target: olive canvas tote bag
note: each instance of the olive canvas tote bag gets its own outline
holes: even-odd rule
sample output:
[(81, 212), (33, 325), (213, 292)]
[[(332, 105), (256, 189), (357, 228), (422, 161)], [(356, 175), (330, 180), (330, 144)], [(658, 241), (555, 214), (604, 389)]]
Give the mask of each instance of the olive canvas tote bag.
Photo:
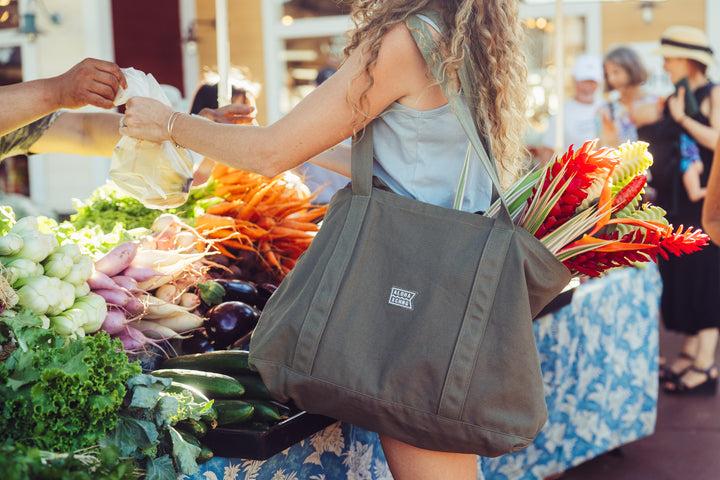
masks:
[[(250, 342), (250, 361), (274, 397), (282, 401), (290, 400), (308, 412), (326, 415), (425, 449), (495, 456), (527, 448), (548, 419), (538, 355), (531, 319), (570, 282), (570, 273), (534, 236), (513, 224), (505, 207), (496, 218), (427, 204), (372, 185), (372, 122), (359, 142), (353, 144), (351, 184), (334, 195), (317, 236), (266, 305)], [(488, 157), (465, 104), (449, 87), (446, 93), (499, 193), (500, 187), (494, 164)], [(419, 41), (430, 37), (425, 22), (414, 18), (409, 24), (424, 54), (430, 49)]]

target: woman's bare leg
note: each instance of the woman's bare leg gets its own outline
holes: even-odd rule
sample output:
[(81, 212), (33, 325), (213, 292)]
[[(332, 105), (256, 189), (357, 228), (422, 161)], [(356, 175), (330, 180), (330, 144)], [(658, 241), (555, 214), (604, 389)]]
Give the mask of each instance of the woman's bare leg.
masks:
[(477, 480), (477, 456), (468, 454), (462, 454), (432, 451), (418, 448), (384, 435), (380, 435), (383, 451), (394, 480)]

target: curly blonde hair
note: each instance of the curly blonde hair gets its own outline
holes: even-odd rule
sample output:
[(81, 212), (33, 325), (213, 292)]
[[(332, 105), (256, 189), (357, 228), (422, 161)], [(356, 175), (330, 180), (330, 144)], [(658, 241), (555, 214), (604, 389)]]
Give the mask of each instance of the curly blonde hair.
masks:
[[(524, 32), (519, 17), (518, 0), (443, 0), (443, 19), (448, 28), (448, 35), (440, 41), (440, 49), (444, 52), (443, 73), (454, 77), (468, 52), (475, 89), (464, 93), (474, 95), (476, 108), (474, 116), (482, 134), (490, 139), (498, 171), (503, 187), (509, 186), (525, 168), (528, 157), (524, 144), (524, 135), (527, 122), (525, 114), (528, 104), (527, 69), (522, 47)], [(369, 78), (368, 91), (373, 82), (371, 71), (376, 62), (382, 38), (390, 28), (412, 15), (432, 7), (433, 0), (354, 0), (351, 15), (355, 28), (345, 49), (346, 56), (362, 45), (366, 56), (365, 71)], [(360, 114), (367, 89), (355, 107)]]

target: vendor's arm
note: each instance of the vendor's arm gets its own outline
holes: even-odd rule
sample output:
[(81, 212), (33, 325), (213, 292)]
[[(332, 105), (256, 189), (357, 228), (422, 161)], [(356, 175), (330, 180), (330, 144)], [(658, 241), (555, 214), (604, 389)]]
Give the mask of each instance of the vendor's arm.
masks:
[(313, 164), (349, 178), (351, 173), (351, 145), (345, 142), (343, 142), (332, 147), (309, 160)]
[(95, 59), (85, 59), (66, 72), (55, 77), (24, 82), (0, 87), (0, 102), (3, 106), (3, 112), (0, 116), (0, 135), (4, 135), (62, 108), (74, 109), (87, 105), (109, 108), (113, 107), (113, 100), (119, 87), (127, 85), (118, 65), (113, 63)]
[[(368, 91), (363, 109), (364, 115), (354, 112), (352, 107), (370, 83), (364, 72), (364, 63), (360, 53), (357, 49), (336, 73), (314, 90), (283, 118), (268, 127), (225, 125), (212, 123), (183, 114), (177, 114), (172, 129), (172, 140), (185, 147), (232, 167), (255, 172), (267, 176), (273, 176), (297, 166), (341, 142), (378, 115), (395, 100), (419, 109), (429, 109), (445, 104), (446, 100), (432, 79), (428, 78), (426, 64), (406, 26), (399, 23), (385, 35), (373, 70), (374, 82)], [(120, 130), (123, 134), (155, 141), (169, 140), (168, 123), (173, 112), (161, 103), (145, 98), (133, 98), (127, 104), (125, 126)]]
[(715, 147), (713, 160), (706, 189), (706, 196), (703, 204), (702, 213), (702, 226), (713, 242), (720, 245), (720, 139)]
[(677, 94), (668, 99), (668, 104), (671, 116), (697, 143), (709, 149), (714, 149), (720, 137), (720, 86), (714, 86), (711, 91), (708, 116), (710, 121), (710, 125), (705, 125), (685, 114), (684, 87), (680, 87)]
[(122, 136), (117, 132), (122, 115), (112, 112), (95, 112), (91, 113), (79, 112), (63, 112), (48, 129), (30, 148), (30, 153), (42, 153), (49, 152), (112, 157), (113, 149)]

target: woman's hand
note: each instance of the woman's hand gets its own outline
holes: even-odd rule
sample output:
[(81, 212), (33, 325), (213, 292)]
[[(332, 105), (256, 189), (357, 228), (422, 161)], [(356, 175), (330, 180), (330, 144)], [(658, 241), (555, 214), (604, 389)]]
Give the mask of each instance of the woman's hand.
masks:
[(678, 88), (677, 93), (673, 95), (668, 98), (668, 105), (669, 111), (673, 119), (678, 123), (682, 123), (682, 120), (686, 117), (685, 110), (685, 87), (682, 86)]
[(663, 106), (661, 102), (656, 103), (649, 102), (636, 106), (631, 113), (631, 120), (637, 128), (654, 123), (660, 120)]
[(173, 112), (172, 108), (154, 99), (143, 97), (132, 97), (126, 104), (125, 114), (120, 123), (120, 134), (159, 143), (170, 140), (170, 129), (168, 123)]

